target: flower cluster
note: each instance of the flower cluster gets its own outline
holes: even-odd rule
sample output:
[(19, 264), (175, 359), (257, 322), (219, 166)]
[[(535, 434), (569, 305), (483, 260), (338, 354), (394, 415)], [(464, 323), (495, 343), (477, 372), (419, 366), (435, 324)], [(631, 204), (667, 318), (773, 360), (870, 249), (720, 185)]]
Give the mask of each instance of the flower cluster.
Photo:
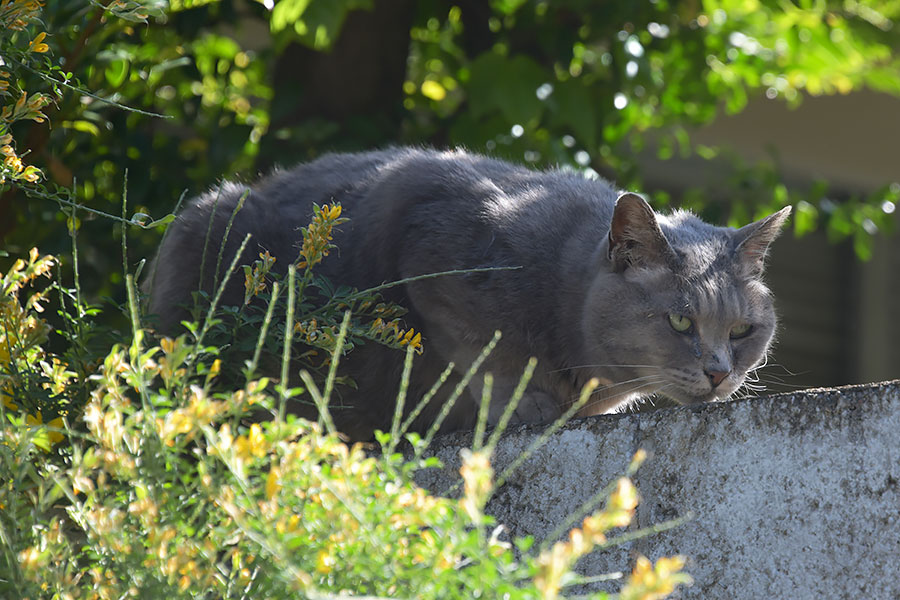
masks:
[[(20, 155), (16, 153), (10, 127), (15, 121), (28, 120), (42, 123), (48, 118), (42, 111), (50, 102), (50, 97), (42, 93), (29, 93), (25, 90), (17, 90), (14, 77), (10, 71), (4, 68), (0, 68), (0, 98), (5, 98), (0, 106), (0, 164), (0, 186), (8, 180), (34, 183), (38, 182), (43, 174), (35, 166), (25, 165)], [(44, 3), (40, 0), (1, 0), (0, 5), (0, 42), (7, 51), (12, 50), (16, 61), (27, 61), (32, 55), (47, 53), (50, 49), (46, 41), (46, 32), (40, 31), (21, 48), (17, 48), (15, 43), (21, 38), (13, 34), (24, 30), (33, 24), (39, 24), (40, 15)], [(7, 66), (0, 57), (0, 67)]]
[[(7, 178), (14, 180), (21, 179), (32, 183), (37, 182), (40, 178), (41, 174), (40, 170), (33, 166), (25, 166), (21, 159), (16, 153), (14, 149), (11, 145), (12, 139), (11, 135), (7, 134), (0, 137), (0, 144), (5, 144), (0, 147), (0, 155), (2, 155), (2, 163), (0, 163), (0, 184), (4, 184)], [(4, 107), (2, 111), (6, 111), (10, 107)], [(0, 113), (0, 121), (4, 118)]]
[(462, 465), (460, 471), (464, 485), (464, 492), (460, 502), (460, 506), (473, 523), (480, 523), (483, 517), (483, 509), (493, 489), (493, 469), (490, 463), (490, 453), (486, 448), (475, 452), (464, 448), (461, 452)]
[[(46, 471), (46, 490), (18, 495), (12, 486), (0, 488), (0, 503), (22, 514), (40, 514), (33, 502), (48, 496), (48, 519), (27, 530), (27, 542), (15, 547), (15, 581), (21, 597), (51, 596), (76, 600), (142, 597), (148, 593), (175, 598), (316, 597), (337, 590), (343, 595), (391, 597), (454, 598), (485, 596), (553, 599), (573, 576), (571, 568), (576, 560), (606, 540), (605, 532), (631, 522), (638, 499), (629, 479), (620, 478), (602, 510), (588, 517), (569, 537), (535, 559), (519, 560), (483, 508), (494, 489), (490, 448), (462, 452), (462, 498), (455, 500), (433, 496), (413, 482), (413, 473), (434, 460), (405, 463), (400, 455), (376, 457), (360, 445), (348, 446), (335, 434), (325, 435), (318, 424), (292, 418), (247, 423), (249, 405), (274, 405), (261, 380), (230, 394), (209, 395), (206, 388), (222, 366), (191, 365), (186, 338), (164, 339), (160, 347), (139, 348), (141, 335), (130, 348), (113, 347), (92, 379), (95, 385), (83, 416), (88, 436), (82, 441), (74, 437), (70, 461)], [(661, 598), (687, 579), (680, 556), (651, 563), (641, 557), (620, 596), (629, 600)], [(30, 468), (28, 461), (7, 462), (4, 457), (22, 447), (7, 425), (0, 424), (0, 476), (13, 464)], [(61, 494), (67, 497), (65, 517), (58, 512)]]
[(305, 343), (309, 345), (329, 349), (333, 349), (339, 332), (337, 327), (333, 325), (324, 325), (314, 318), (296, 323), (294, 327), (294, 333)]
[[(538, 558), (538, 572), (535, 583), (545, 600), (552, 600), (558, 597), (565, 578), (579, 559), (607, 541), (607, 534), (611, 529), (627, 527), (633, 519), (639, 498), (636, 488), (628, 477), (621, 477), (617, 482), (604, 507), (584, 519), (582, 527), (569, 531), (569, 540), (558, 542), (549, 550), (542, 553)], [(681, 557), (661, 558), (654, 568), (646, 558), (640, 556), (625, 588), (621, 591), (620, 598), (632, 600), (653, 600), (664, 597), (672, 592), (677, 585), (691, 582), (690, 577), (681, 572), (685, 560)], [(632, 462), (635, 469), (646, 458), (646, 452), (639, 451)]]
[[(484, 508), (495, 490), (491, 445), (461, 452), (461, 496), (457, 499), (438, 497), (415, 484), (414, 473), (439, 461), (419, 458), (425, 441), (411, 433), (406, 438), (418, 452), (409, 463), (393, 451), (398, 441), (379, 431), (380, 456), (359, 444), (348, 447), (336, 432), (326, 433), (321, 425), (275, 411), (285, 394), (269, 395), (266, 379), (244, 381), (238, 390), (216, 388), (229, 367), (214, 347), (185, 335), (145, 347), (143, 331), (137, 329), (129, 345), (116, 345), (85, 372), (73, 373), (65, 361), (42, 350), (49, 328), (38, 316), (43, 295), (35, 291), (23, 305), (19, 298), (26, 286), (50, 272), (55, 260), (34, 250), (0, 278), (0, 415), (0, 492), (4, 537), (0, 545), (0, 596), (84, 600), (153, 597), (275, 598), (345, 596), (440, 598), (507, 597), (511, 599), (556, 598), (578, 578), (571, 570), (579, 558), (607, 542), (606, 533), (632, 522), (638, 495), (627, 476), (617, 481), (602, 510), (590, 515), (563, 541), (537, 556), (516, 554)], [(333, 325), (334, 314), (362, 313), (357, 335), (398, 347), (421, 349), (421, 335), (399, 327), (401, 310), (370, 293), (349, 292), (331, 299), (332, 311), (302, 303), (297, 325), (289, 329), (311, 344), (329, 347), (328, 361), (346, 349)], [(687, 579), (680, 556), (654, 563), (640, 557), (620, 596), (629, 600), (662, 598)], [(71, 395), (76, 387), (88, 397), (84, 409), (49, 415), (26, 404), (31, 399)], [(308, 379), (310, 396), (322, 395)], [(259, 421), (265, 410), (278, 418)]]
[(403, 347), (409, 344), (418, 354), (422, 354), (422, 335), (411, 328), (407, 330), (401, 328), (401, 319), (393, 319), (389, 321), (385, 321), (381, 318), (377, 318), (369, 327), (367, 337), (385, 345), (392, 346)]
[(44, 310), (41, 304), (45, 295), (39, 291), (32, 293), (23, 305), (19, 297), (20, 291), (40, 277), (48, 276), (56, 260), (50, 255), (41, 256), (37, 248), (32, 248), (27, 260), (17, 259), (8, 271), (0, 277), (0, 401), (4, 408), (19, 414), (14, 417), (36, 432), (35, 443), (46, 450), (63, 439), (61, 431), (64, 425), (62, 415), (51, 415), (45, 427), (45, 415), (30, 396), (37, 390), (47, 390), (52, 397), (62, 394), (75, 374), (57, 357), (47, 355), (42, 346), (47, 339), (51, 327), (38, 315)]
[(13, 31), (19, 31), (23, 30), (32, 22), (38, 19), (44, 4), (44, 0), (2, 0), (0, 3), (0, 24)]
[(254, 262), (253, 266), (247, 265), (243, 266), (245, 277), (245, 290), (244, 305), (248, 304), (250, 300), (266, 290), (267, 286), (266, 278), (274, 265), (276, 261), (276, 257), (271, 256), (267, 250), (259, 254), (260, 259)]
[(341, 218), (342, 207), (338, 202), (323, 206), (313, 205), (313, 217), (309, 225), (301, 229), (303, 240), (300, 253), (301, 260), (297, 264), (298, 268), (304, 269), (311, 269), (329, 254), (330, 250), (335, 247), (332, 243), (334, 227), (347, 221), (347, 218)]
[(686, 562), (683, 556), (662, 557), (654, 564), (644, 556), (638, 556), (635, 566), (628, 579), (626, 586), (619, 595), (620, 600), (657, 600), (665, 597), (672, 593), (677, 585), (690, 583), (691, 579), (687, 574), (681, 572)]
[[(379, 577), (382, 566), (347, 570), (344, 566), (366, 556), (384, 556), (402, 583), (420, 570), (453, 571), (464, 551), (435, 531), (448, 531), (457, 518), (455, 502), (430, 495), (388, 465), (367, 455), (360, 444), (349, 448), (334, 435), (324, 436), (315, 424), (294, 420), (243, 425), (232, 419), (264, 392), (259, 382), (227, 397), (211, 400), (198, 385), (189, 385), (186, 405), (167, 410), (156, 399), (140, 407), (126, 398), (137, 374), (150, 383), (164, 372), (153, 358), (159, 348), (137, 354), (117, 348), (107, 357), (96, 378), (98, 385), (83, 417), (93, 441), (58, 481), (76, 498), (68, 512), (90, 539), (90, 556), (101, 558), (102, 568), (89, 568), (79, 591), (53, 582), (74, 598), (130, 597), (150, 588), (176, 595), (203, 589), (219, 597), (240, 597), (239, 591), (281, 597), (324, 589), (366, 589), (385, 595), (394, 583)], [(65, 563), (73, 548), (59, 546), (58, 553), (39, 551), (49, 543), (43, 534), (36, 544), (20, 551), (23, 573), (37, 584), (48, 565)], [(169, 341), (163, 355), (177, 356), (180, 340)], [(187, 370), (172, 371), (173, 382), (187, 383)], [(178, 507), (193, 506), (185, 515)]]

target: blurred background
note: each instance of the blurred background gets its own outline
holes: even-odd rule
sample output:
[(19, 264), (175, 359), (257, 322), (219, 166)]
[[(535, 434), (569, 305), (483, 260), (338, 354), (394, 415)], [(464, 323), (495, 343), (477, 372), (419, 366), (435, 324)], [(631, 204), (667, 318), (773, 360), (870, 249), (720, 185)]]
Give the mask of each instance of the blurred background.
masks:
[[(151, 255), (164, 227), (146, 225), (171, 213), (181, 197), (198, 194), (224, 178), (250, 181), (277, 165), (290, 165), (330, 151), (352, 151), (394, 144), (461, 146), (539, 168), (553, 166), (612, 180), (620, 187), (643, 192), (656, 208), (687, 207), (714, 223), (741, 225), (791, 203), (795, 208), (790, 232), (774, 244), (768, 277), (777, 297), (782, 324), (777, 348), (762, 378), (771, 391), (900, 378), (900, 324), (897, 319), (900, 242), (895, 234), (900, 188), (900, 3), (889, 1), (668, 1), (404, 0), (199, 0), (90, 2), (47, 0), (40, 26), (12, 27), (0, 34), (0, 137), (11, 134), (17, 156), (45, 174), (38, 182), (10, 177), (0, 187), (0, 270), (34, 246), (63, 258), (63, 276), (72, 279), (72, 233), (77, 237), (82, 292), (102, 309), (109, 326), (125, 328), (123, 275)], [(26, 104), (38, 93), (49, 100), (40, 113), (26, 110)], [(128, 245), (123, 262), (122, 224), (100, 214), (125, 215)], [(16, 0), (2, 10), (27, 9), (32, 3)]]

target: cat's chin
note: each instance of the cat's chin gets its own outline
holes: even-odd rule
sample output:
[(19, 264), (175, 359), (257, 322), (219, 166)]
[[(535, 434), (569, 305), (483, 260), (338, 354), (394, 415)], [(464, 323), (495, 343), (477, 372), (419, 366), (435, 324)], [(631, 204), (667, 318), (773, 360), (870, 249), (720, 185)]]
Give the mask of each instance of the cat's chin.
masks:
[(731, 394), (725, 394), (713, 390), (707, 393), (697, 395), (681, 390), (669, 390), (665, 395), (672, 400), (681, 405), (687, 406), (688, 405), (700, 404), (723, 401), (729, 398)]

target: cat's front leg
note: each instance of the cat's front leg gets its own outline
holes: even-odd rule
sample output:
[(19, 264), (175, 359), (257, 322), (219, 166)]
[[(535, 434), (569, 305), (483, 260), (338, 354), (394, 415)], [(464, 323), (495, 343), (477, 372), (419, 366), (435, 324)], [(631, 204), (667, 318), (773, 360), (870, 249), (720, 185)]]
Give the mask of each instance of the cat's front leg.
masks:
[(515, 424), (526, 423), (532, 423), (547, 424), (551, 423), (561, 416), (562, 412), (559, 408), (558, 404), (553, 396), (548, 393), (541, 390), (533, 389), (528, 389), (515, 409), (511, 423)]

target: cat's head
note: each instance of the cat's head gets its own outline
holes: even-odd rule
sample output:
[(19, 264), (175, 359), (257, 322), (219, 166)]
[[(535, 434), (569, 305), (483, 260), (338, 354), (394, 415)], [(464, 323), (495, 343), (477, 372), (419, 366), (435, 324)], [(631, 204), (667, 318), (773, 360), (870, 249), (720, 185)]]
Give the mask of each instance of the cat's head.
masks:
[(790, 212), (790, 206), (740, 229), (715, 227), (682, 210), (669, 215), (657, 215), (640, 196), (624, 193), (617, 201), (606, 241), (602, 269), (591, 290), (583, 315), (587, 355), (597, 361), (596, 374), (613, 384), (607, 394), (621, 396), (622, 400), (659, 393), (685, 404), (726, 399), (743, 384), (749, 371), (763, 364), (777, 325), (770, 292), (761, 279), (768, 246), (777, 237)]

